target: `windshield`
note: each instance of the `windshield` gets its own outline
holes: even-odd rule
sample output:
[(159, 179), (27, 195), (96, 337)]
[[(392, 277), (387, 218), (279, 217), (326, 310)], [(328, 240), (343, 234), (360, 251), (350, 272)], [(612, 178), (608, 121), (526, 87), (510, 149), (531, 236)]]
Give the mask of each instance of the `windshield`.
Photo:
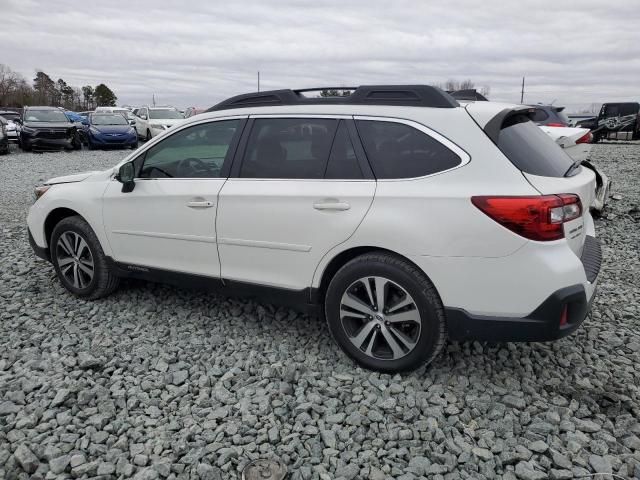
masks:
[(505, 155), (519, 170), (530, 174), (551, 177), (563, 177), (573, 165), (573, 160), (545, 133), (524, 115), (513, 115), (505, 120), (498, 139), (498, 147)]
[(2, 113), (4, 114), (0, 114), (0, 116), (9, 121), (12, 121), (20, 118), (20, 115), (16, 113)]
[(114, 114), (112, 115), (96, 115), (92, 116), (92, 125), (128, 125), (128, 123), (124, 116), (119, 114)]
[(606, 117), (614, 117), (630, 115), (638, 113), (639, 108), (639, 104), (635, 103), (620, 103), (618, 104), (604, 104), (602, 108), (601, 116)]
[(28, 110), (25, 114), (25, 121), (30, 122), (70, 122), (66, 116), (62, 111), (58, 110)]
[(177, 110), (169, 109), (149, 109), (149, 119), (180, 119), (185, 118)]

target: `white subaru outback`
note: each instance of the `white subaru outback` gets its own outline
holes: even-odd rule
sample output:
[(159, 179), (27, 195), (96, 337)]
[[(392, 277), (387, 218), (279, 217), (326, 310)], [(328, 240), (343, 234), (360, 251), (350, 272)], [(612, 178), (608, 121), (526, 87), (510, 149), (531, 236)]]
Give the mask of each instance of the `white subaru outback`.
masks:
[(77, 296), (95, 300), (112, 292), (124, 276), (260, 296), (274, 302), (302, 304), (324, 314), (333, 338), (348, 355), (367, 368), (390, 372), (409, 370), (434, 359), (446, 340), (549, 341), (570, 334), (583, 322), (593, 300), (601, 256), (589, 207), (594, 198), (595, 174), (573, 161), (529, 119), (530, 107), (484, 102), (463, 105), (436, 87), (418, 86), (362, 86), (346, 97), (320, 98), (305, 96), (305, 91), (281, 90), (236, 96), (156, 137), (110, 170), (54, 178), (36, 189), (36, 200), (28, 215), (29, 239), (36, 254), (52, 263), (63, 286)]

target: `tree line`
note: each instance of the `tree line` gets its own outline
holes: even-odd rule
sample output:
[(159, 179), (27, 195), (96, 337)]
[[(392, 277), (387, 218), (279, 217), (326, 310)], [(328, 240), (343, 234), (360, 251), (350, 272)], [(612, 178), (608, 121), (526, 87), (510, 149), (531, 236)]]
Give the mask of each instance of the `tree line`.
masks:
[[(490, 87), (486, 85), (485, 86), (477, 87), (473, 81), (469, 79), (461, 81), (450, 79), (443, 83), (437, 83), (434, 85), (448, 92), (454, 91), (472, 89), (476, 89), (481, 94), (486, 97), (488, 97), (490, 92)], [(323, 97), (348, 96), (352, 91), (348, 89), (343, 90), (339, 89), (324, 89), (320, 91), (320, 96)]]
[(99, 106), (116, 106), (117, 97), (111, 89), (103, 83), (96, 86), (87, 85), (80, 87), (75, 87), (69, 84), (61, 78), (56, 81), (43, 71), (37, 70), (31, 85), (25, 77), (4, 64), (0, 64), (0, 107), (14, 107), (21, 108), (25, 106), (58, 106), (71, 110), (92, 110)]

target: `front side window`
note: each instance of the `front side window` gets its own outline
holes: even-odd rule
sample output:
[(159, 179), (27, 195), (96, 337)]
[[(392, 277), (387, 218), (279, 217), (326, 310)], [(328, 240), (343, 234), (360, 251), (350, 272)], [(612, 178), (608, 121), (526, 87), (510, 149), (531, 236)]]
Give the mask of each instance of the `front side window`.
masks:
[(244, 157), (240, 171), (240, 177), (247, 178), (317, 179), (323, 179), (338, 122), (334, 119), (297, 118), (274, 118), (272, 119), (256, 119), (249, 137)]
[(142, 178), (220, 178), (220, 173), (225, 160), (229, 154), (229, 149), (240, 126), (240, 120), (234, 119), (196, 125), (179, 131), (166, 138), (147, 151), (138, 176)]
[(367, 156), (377, 179), (392, 179), (420, 177), (448, 170), (457, 166), (462, 162), (461, 158), (455, 153), (435, 139), (411, 126), (402, 123), (382, 121), (358, 120), (356, 124)]

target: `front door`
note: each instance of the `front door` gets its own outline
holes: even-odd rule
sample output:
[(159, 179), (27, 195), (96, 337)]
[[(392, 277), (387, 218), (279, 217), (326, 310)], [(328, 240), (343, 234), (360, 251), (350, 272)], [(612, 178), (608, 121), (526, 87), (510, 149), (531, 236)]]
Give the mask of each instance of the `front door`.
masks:
[(137, 173), (134, 191), (122, 193), (122, 184), (113, 179), (104, 193), (103, 209), (104, 225), (115, 260), (130, 265), (217, 277), (221, 274), (217, 249), (215, 224), (218, 195), (227, 175), (225, 169), (232, 156), (244, 119), (233, 118), (196, 124), (176, 131), (140, 155), (134, 162)]
[(328, 251), (350, 237), (363, 219), (374, 197), (375, 185), (371, 172), (354, 151), (348, 127), (349, 119), (313, 117), (297, 118), (256, 118), (250, 122), (250, 130), (238, 154), (242, 156), (241, 163), (234, 163), (232, 175), (220, 191), (217, 225), (219, 248), (223, 279), (300, 290), (310, 286), (315, 269)]

